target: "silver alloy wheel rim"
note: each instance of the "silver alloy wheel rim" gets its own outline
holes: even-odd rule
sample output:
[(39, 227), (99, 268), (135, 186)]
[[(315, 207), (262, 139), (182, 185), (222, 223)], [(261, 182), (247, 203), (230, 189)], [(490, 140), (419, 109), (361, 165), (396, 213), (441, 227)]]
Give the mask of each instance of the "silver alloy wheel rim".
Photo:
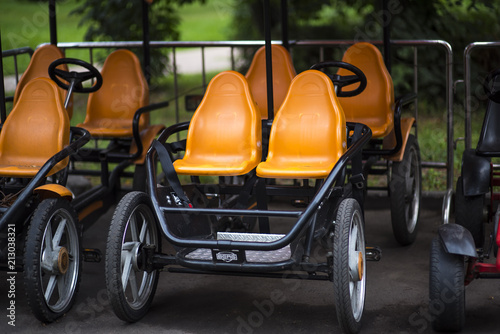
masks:
[(359, 322), (363, 314), (366, 282), (366, 266), (365, 243), (362, 222), (362, 218), (359, 212), (355, 211), (350, 225), (348, 250), (349, 270), (349, 289), (352, 312), (355, 320)]
[(405, 206), (405, 214), (407, 218), (407, 229), (409, 233), (413, 233), (416, 227), (420, 203), (419, 199), (420, 189), (420, 174), (418, 171), (418, 158), (416, 150), (413, 146), (410, 151), (410, 166), (408, 176), (405, 181), (406, 188), (405, 191), (405, 195), (406, 201)]
[(158, 245), (158, 237), (156, 229), (154, 225), (155, 221), (147, 205), (141, 204), (134, 209), (127, 222), (122, 239), (121, 264), (121, 281), (124, 295), (129, 306), (133, 309), (141, 309), (147, 301), (152, 291), (154, 282), (157, 272), (153, 271), (150, 273), (139, 269), (137, 263), (139, 251), (141, 245)]
[(80, 254), (79, 250), (78, 233), (71, 216), (66, 210), (58, 209), (50, 218), (46, 226), (43, 236), (41, 245), (40, 262), (41, 266), (40, 275), (40, 279), (42, 290), (47, 307), (52, 311), (56, 313), (63, 311), (70, 303), (75, 291), (79, 270), (79, 258)]

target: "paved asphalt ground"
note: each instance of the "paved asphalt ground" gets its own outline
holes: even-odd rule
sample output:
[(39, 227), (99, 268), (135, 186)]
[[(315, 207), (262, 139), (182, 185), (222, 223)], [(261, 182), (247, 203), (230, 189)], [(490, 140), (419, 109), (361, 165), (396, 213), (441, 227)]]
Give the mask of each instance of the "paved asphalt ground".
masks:
[[(66, 316), (49, 325), (39, 323), (31, 314), (25, 298), (21, 272), (16, 278), (16, 327), (7, 325), (7, 274), (0, 271), (0, 333), (160, 333), (340, 333), (333, 301), (333, 286), (331, 282), (317, 281), (285, 281), (274, 279), (162, 273), (156, 295), (149, 313), (140, 322), (133, 324), (124, 323), (116, 317), (110, 307), (105, 288), (104, 263), (84, 263), (82, 281), (75, 305)], [(429, 254), (430, 244), (441, 221), (441, 197), (427, 197), (423, 199), (419, 234), (415, 243), (407, 247), (400, 247), (392, 236), (387, 197), (368, 197), (366, 212), (366, 236), (368, 245), (376, 245), (382, 248), (383, 256), (381, 262), (369, 262), (367, 268), (367, 291), (362, 333), (432, 333), (429, 321), (432, 314), (427, 311)], [(500, 333), (500, 280), (476, 280), (467, 288), (466, 303), (467, 316), (465, 333)], [(104, 248), (111, 211), (84, 234), (84, 246)], [(283, 294), (283, 303), (270, 305), (270, 296), (277, 292)]]

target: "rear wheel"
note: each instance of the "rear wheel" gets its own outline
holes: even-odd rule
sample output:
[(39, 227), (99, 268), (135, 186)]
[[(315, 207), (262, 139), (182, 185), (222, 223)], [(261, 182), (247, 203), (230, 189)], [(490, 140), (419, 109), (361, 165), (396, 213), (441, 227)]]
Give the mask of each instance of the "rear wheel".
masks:
[(366, 264), (364, 230), (363, 214), (357, 201), (351, 198), (342, 201), (338, 209), (334, 233), (333, 248), (333, 273), (334, 293), (337, 317), (342, 329), (345, 333), (358, 333), (361, 328), (361, 320), (364, 308), (366, 281)]
[(41, 202), (34, 212), (27, 233), (24, 254), (24, 280), (28, 302), (35, 316), (42, 322), (52, 322), (67, 312), (73, 305), (80, 281), (82, 257), (80, 243), (80, 236), (81, 232), (76, 213), (70, 203), (66, 199), (58, 198), (56, 199), (48, 199)]
[(420, 207), (421, 193), (421, 163), (419, 147), (416, 139), (414, 135), (410, 134), (408, 138), (402, 161), (393, 163), (390, 184), (391, 217), (394, 236), (399, 243), (404, 246), (413, 243), (416, 237)]
[(447, 253), (439, 237), (435, 237), (432, 241), (430, 259), (429, 292), (429, 312), (433, 316), (432, 325), (434, 330), (439, 331), (459, 331), (463, 329), (465, 318), (465, 263), (463, 255), (451, 254)]
[(115, 210), (111, 223), (107, 241), (106, 256), (106, 284), (112, 307), (116, 315), (124, 321), (135, 322), (141, 319), (148, 311), (155, 293), (159, 276), (159, 270), (145, 271), (141, 255), (145, 247), (153, 247), (155, 252), (159, 252), (161, 248), (155, 217), (151, 209), (150, 199), (147, 194), (140, 192), (131, 192), (124, 196)]
[(464, 195), (463, 184), (463, 180), (460, 176), (457, 181), (455, 201), (456, 214), (455, 215), (455, 222), (470, 231), (473, 237), (476, 247), (479, 248), (483, 246), (484, 242), (484, 232), (483, 213), (484, 199), (485, 195), (467, 196)]

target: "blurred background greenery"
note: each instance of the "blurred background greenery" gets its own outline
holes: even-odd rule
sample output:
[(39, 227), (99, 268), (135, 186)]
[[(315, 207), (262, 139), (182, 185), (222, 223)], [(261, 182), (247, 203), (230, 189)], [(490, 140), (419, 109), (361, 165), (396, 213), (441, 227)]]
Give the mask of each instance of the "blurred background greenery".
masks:
[[(463, 78), (463, 50), (469, 43), (477, 41), (494, 41), (500, 39), (500, 4), (485, 0), (444, 0), (428, 1), (406, 0), (388, 0), (388, 12), (381, 11), (382, 0), (288, 0), (288, 27), (290, 40), (381, 40), (383, 24), (391, 24), (391, 39), (438, 39), (448, 41), (454, 50), (454, 80)], [(150, 9), (150, 26), (151, 40), (176, 41), (261, 40), (264, 36), (262, 0), (154, 0)], [(58, 42), (99, 41), (119, 41), (142, 40), (141, 0), (57, 0)], [(446, 161), (446, 131), (444, 57), (440, 50), (426, 49), (418, 54), (419, 70), (419, 139), (423, 159), (427, 161)], [(0, 7), (0, 25), (3, 50), (24, 46), (34, 47), (49, 40), (48, 0), (2, 0)], [(473, 146), (478, 135), (486, 100), (480, 89), (481, 81), (489, 71), (500, 66), (500, 52), (494, 48), (476, 53), (473, 59), (473, 91), (476, 97), (473, 120)], [(151, 94), (153, 102), (175, 99), (168, 51), (153, 50), (153, 66), (155, 70)], [(393, 49), (392, 58), (396, 96), (410, 91), (413, 80), (413, 53), (402, 49)], [(316, 52), (306, 49), (294, 50), (293, 58), (297, 73), (305, 70), (318, 61)], [(462, 137), (464, 132), (463, 111), (463, 85), (458, 84), (455, 96), (455, 138)], [(281, 40), (280, 0), (271, 0), (272, 39)], [(445, 171), (431, 170), (425, 172), (425, 187), (430, 190), (443, 189)], [(202, 92), (197, 75), (182, 75), (179, 79), (180, 93), (198, 87), (197, 92)], [(74, 123), (82, 121), (85, 113), (86, 97), (78, 96)], [(154, 117), (154, 121), (171, 125), (175, 120), (172, 106), (167, 112)], [(455, 154), (456, 176), (459, 170), (463, 143), (459, 142)], [(253, 52), (243, 53), (240, 71), (245, 72)], [(327, 58), (341, 60), (341, 50), (325, 50)], [(71, 57), (89, 60), (86, 51), (71, 52)], [(5, 76), (14, 73), (14, 65), (5, 60)], [(21, 71), (28, 65), (29, 57), (20, 57), (18, 65)], [(182, 113), (181, 120), (190, 118), (192, 113)], [(213, 77), (215, 73), (208, 73), (208, 78)]]

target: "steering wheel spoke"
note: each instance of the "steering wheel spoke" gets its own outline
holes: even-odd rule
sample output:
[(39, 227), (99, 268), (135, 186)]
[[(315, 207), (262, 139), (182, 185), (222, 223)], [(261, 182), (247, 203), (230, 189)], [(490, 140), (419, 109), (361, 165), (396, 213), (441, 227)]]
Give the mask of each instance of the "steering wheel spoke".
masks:
[(347, 86), (360, 82), (359, 78), (355, 75), (350, 75), (352, 76), (345, 76), (341, 77), (341, 84), (343, 87)]
[[(48, 70), (50, 78), (59, 86), (64, 89), (69, 90), (71, 84), (74, 92), (85, 93), (90, 93), (98, 90), (102, 85), (102, 77), (99, 71), (92, 65), (82, 60), (71, 58), (60, 58), (51, 63)], [(82, 67), (87, 71), (66, 71), (56, 67), (62, 65), (69, 65), (67, 64), (76, 65)], [(89, 87), (85, 87), (82, 83), (95, 78), (95, 84)]]
[[(351, 64), (340, 61), (327, 61), (319, 63), (313, 65), (310, 69), (321, 70), (327, 68), (342, 68), (347, 70), (353, 73), (353, 75), (342, 75), (336, 74), (332, 75), (328, 75), (329, 77), (337, 88), (337, 97), (348, 97), (355, 96), (359, 94), (366, 88), (367, 82), (366, 77), (362, 71), (357, 67)], [(353, 90), (347, 91), (343, 91), (343, 87), (349, 86), (354, 84), (359, 82), (359, 86)]]

